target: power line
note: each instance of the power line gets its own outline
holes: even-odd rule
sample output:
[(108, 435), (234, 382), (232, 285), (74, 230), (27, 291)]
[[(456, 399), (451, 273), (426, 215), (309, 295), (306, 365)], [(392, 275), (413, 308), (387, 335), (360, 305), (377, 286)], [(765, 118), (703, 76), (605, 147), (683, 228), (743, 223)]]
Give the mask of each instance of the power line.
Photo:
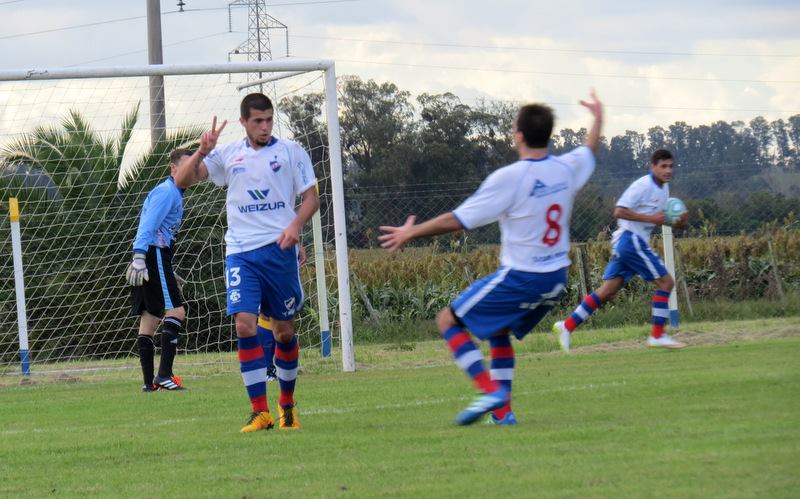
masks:
[[(73, 64), (65, 67), (75, 67), (116, 58), (135, 54), (147, 52), (147, 48), (138, 50), (116, 54), (114, 55)], [(165, 47), (169, 47), (179, 45), (196, 41), (228, 34), (233, 33), (242, 33), (237, 31), (229, 32), (230, 31), (225, 31), (189, 39), (171, 43), (163, 45)]]
[[(141, 15), (137, 16), (134, 16), (122, 18), (112, 19), (83, 24), (60, 27), (37, 31), (13, 34), (11, 35), (0, 36), (0, 40), (10, 39), (49, 33), (70, 30), (109, 24), (141, 19), (146, 18), (146, 15)], [(178, 13), (178, 10), (177, 10), (162, 12), (161, 16)]]
[[(762, 108), (725, 108), (703, 107), (654, 106), (650, 105), (616, 104), (603, 102), (603, 106), (607, 108), (658, 110), (681, 111), (710, 111), (731, 112), (764, 113), (800, 114), (800, 109), (796, 110), (781, 110)], [(495, 103), (501, 103), (519, 105), (523, 103), (523, 100), (514, 100), (477, 97), (473, 98), (460, 99), (463, 101), (470, 101), (476, 103), (482, 102)], [(552, 106), (569, 107), (582, 107), (579, 103), (573, 102), (552, 102), (548, 101), (547, 104)]]
[(556, 72), (525, 70), (457, 66), (424, 64), (380, 62), (336, 58), (336, 62), (347, 62), (358, 64), (400, 66), (430, 69), (437, 69), (479, 72), (489, 72), (519, 74), (533, 74), (547, 76), (580, 77), (591, 78), (632, 79), (655, 80), (682, 81), (707, 82), (748, 83), (799, 84), (799, 80), (772, 80), (738, 79), (691, 77), (652, 76), (579, 73)]
[(328, 37), (313, 35), (302, 35), (292, 34), (293, 37), (300, 38), (341, 41), (386, 44), (410, 46), (440, 47), (455, 48), (485, 49), (509, 51), (524, 51), (570, 53), (606, 54), (629, 55), (648, 55), (681, 56), (728, 57), (759, 57), (782, 58), (800, 58), (800, 55), (784, 54), (752, 54), (740, 53), (736, 54), (691, 52), (634, 51), (629, 50), (581, 49), (569, 49), (511, 46), (498, 46), (470, 44), (419, 42), (335, 37)]
[(147, 16), (134, 16), (130, 17), (113, 19), (78, 25), (74, 25), (31, 32), (21, 33), (10, 35), (0, 36), (0, 40), (24, 37), (61, 31), (76, 29), (95, 26), (116, 23), (145, 18)]
[[(70, 30), (128, 21), (142, 19), (147, 17), (144, 15), (112, 19), (83, 24), (67, 26), (36, 31), (0, 36), (0, 40), (11, 39), (50, 33), (54, 32)], [(269, 6), (296, 6), (358, 2), (364, 0), (318, 0), (292, 3), (281, 3), (269, 4)], [(195, 12), (204, 11), (227, 10), (227, 7), (219, 7), (216, 8), (184, 9), (184, 12), (197, 11)], [(182, 12), (178, 10), (161, 12), (162, 16)], [(24, 1), (26, 0), (8, 0), (4, 2), (0, 2), (0, 5)]]
[[(289, 3), (269, 3), (265, 5), (268, 7), (291, 6), (319, 5), (320, 4), (334, 4), (343, 3), (360, 2), (364, 0), (312, 0), (314, 1), (309, 1)], [(194, 12), (209, 11), (228, 10), (229, 7), (207, 7), (209, 8), (187, 8), (182, 11), (184, 12)], [(247, 6), (242, 4), (243, 5), (231, 5), (230, 7), (237, 8), (243, 8)]]

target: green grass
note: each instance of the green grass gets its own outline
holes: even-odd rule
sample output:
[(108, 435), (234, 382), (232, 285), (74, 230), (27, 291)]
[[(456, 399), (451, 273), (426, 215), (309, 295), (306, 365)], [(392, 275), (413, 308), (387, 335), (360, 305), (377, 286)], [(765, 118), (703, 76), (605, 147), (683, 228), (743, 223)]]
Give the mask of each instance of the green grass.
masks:
[(569, 356), (550, 353), (556, 342), (546, 335), (534, 335), (518, 346), (514, 407), (521, 424), (516, 427), (454, 427), (451, 419), (471, 399), (471, 388), (439, 342), (370, 345), (357, 349), (358, 373), (338, 373), (338, 362), (323, 361), (304, 351), (305, 371), (297, 385), (302, 430), (239, 435), (249, 406), (233, 361), (229, 373), (209, 375), (180, 358), (189, 392), (139, 394), (136, 370), (115, 371), (76, 383), (46, 383), (0, 387), (0, 496), (227, 497), (477, 497), (796, 497), (800, 486), (800, 368), (800, 318), (788, 320), (693, 324), (681, 335), (694, 340), (690, 348), (677, 352), (640, 349), (644, 328), (586, 332), (575, 339), (577, 354)]
[[(800, 316), (800, 294), (788, 294), (785, 301), (769, 299), (731, 300), (706, 300), (693, 303), (693, 314), (689, 314), (683, 299), (679, 304), (681, 308), (680, 317), (685, 321), (700, 322), (738, 320), (761, 320), (782, 317), (790, 318)], [(613, 301), (606, 304), (582, 326), (582, 331), (597, 330), (622, 327), (633, 328), (649, 323), (651, 312), (650, 293), (624, 293)], [(436, 339), (438, 335), (433, 319), (425, 321), (399, 320), (382, 320), (377, 323), (369, 320), (357, 320), (355, 328), (358, 332), (357, 341), (364, 343), (394, 342), (399, 337), (412, 341)], [(577, 303), (561, 303), (549, 315), (550, 320), (545, 320), (534, 329), (535, 332), (549, 332), (553, 321), (566, 318), (574, 309)]]

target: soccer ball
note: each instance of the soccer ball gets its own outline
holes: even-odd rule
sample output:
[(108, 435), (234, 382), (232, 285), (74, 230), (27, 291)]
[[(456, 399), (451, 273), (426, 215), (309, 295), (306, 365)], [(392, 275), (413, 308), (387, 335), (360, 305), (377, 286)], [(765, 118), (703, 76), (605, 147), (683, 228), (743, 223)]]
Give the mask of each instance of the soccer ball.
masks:
[(673, 197), (668, 199), (663, 209), (665, 216), (665, 222), (668, 226), (674, 224), (683, 214), (688, 212), (685, 204), (678, 198)]

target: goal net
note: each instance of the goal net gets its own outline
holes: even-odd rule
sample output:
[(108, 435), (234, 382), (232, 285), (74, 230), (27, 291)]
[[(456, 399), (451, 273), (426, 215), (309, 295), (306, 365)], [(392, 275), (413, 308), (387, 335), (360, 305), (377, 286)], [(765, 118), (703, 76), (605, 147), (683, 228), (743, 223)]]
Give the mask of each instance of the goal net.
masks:
[[(169, 175), (168, 156), (175, 147), (196, 148), (201, 133), (210, 128), (212, 116), (230, 121), (218, 143), (242, 139), (244, 132), (238, 121), (240, 100), (248, 93), (264, 90), (276, 107), (273, 135), (298, 141), (310, 153), (318, 180), (321, 208), (313, 224), (307, 224), (302, 240), (309, 260), (300, 271), (307, 300), (296, 326), (303, 354), (325, 357), (340, 350), (344, 370), (353, 370), (347, 262), (334, 68), (331, 61), (288, 60), (207, 66), (149, 66), (103, 69), (0, 72), (0, 254), (0, 375), (20, 373), (20, 330), (27, 326), (27, 343), (32, 373), (97, 370), (105, 366), (139, 368), (136, 354), (137, 318), (130, 315), (129, 290), (124, 277), (143, 201), (149, 190)], [(225, 190), (206, 182), (191, 187), (184, 196), (184, 217), (174, 249), (174, 268), (183, 282), (182, 290), (187, 306), (187, 323), (179, 344), (178, 369), (183, 362), (224, 366), (235, 361), (236, 337), (232, 319), (225, 316), (226, 296), (224, 277)], [(19, 199), (25, 320), (18, 321), (22, 308), (16, 295), (8, 199)], [(151, 102), (151, 82), (157, 86), (163, 79), (163, 107)], [(258, 73), (269, 81), (263, 87), (246, 85), (248, 74)], [(151, 126), (151, 116), (163, 108), (165, 128)]]

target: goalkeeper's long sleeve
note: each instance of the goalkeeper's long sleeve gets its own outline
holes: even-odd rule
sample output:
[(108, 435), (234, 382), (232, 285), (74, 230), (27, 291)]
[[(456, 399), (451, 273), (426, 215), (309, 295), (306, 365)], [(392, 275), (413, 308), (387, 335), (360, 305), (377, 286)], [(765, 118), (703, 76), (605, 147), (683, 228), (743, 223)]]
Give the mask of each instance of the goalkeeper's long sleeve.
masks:
[(171, 246), (175, 239), (181, 222), (183, 212), (182, 197), (184, 191), (176, 186), (171, 176), (158, 185), (150, 192), (145, 200), (140, 217), (138, 229), (133, 245), (133, 251), (146, 253), (149, 246), (166, 247)]

